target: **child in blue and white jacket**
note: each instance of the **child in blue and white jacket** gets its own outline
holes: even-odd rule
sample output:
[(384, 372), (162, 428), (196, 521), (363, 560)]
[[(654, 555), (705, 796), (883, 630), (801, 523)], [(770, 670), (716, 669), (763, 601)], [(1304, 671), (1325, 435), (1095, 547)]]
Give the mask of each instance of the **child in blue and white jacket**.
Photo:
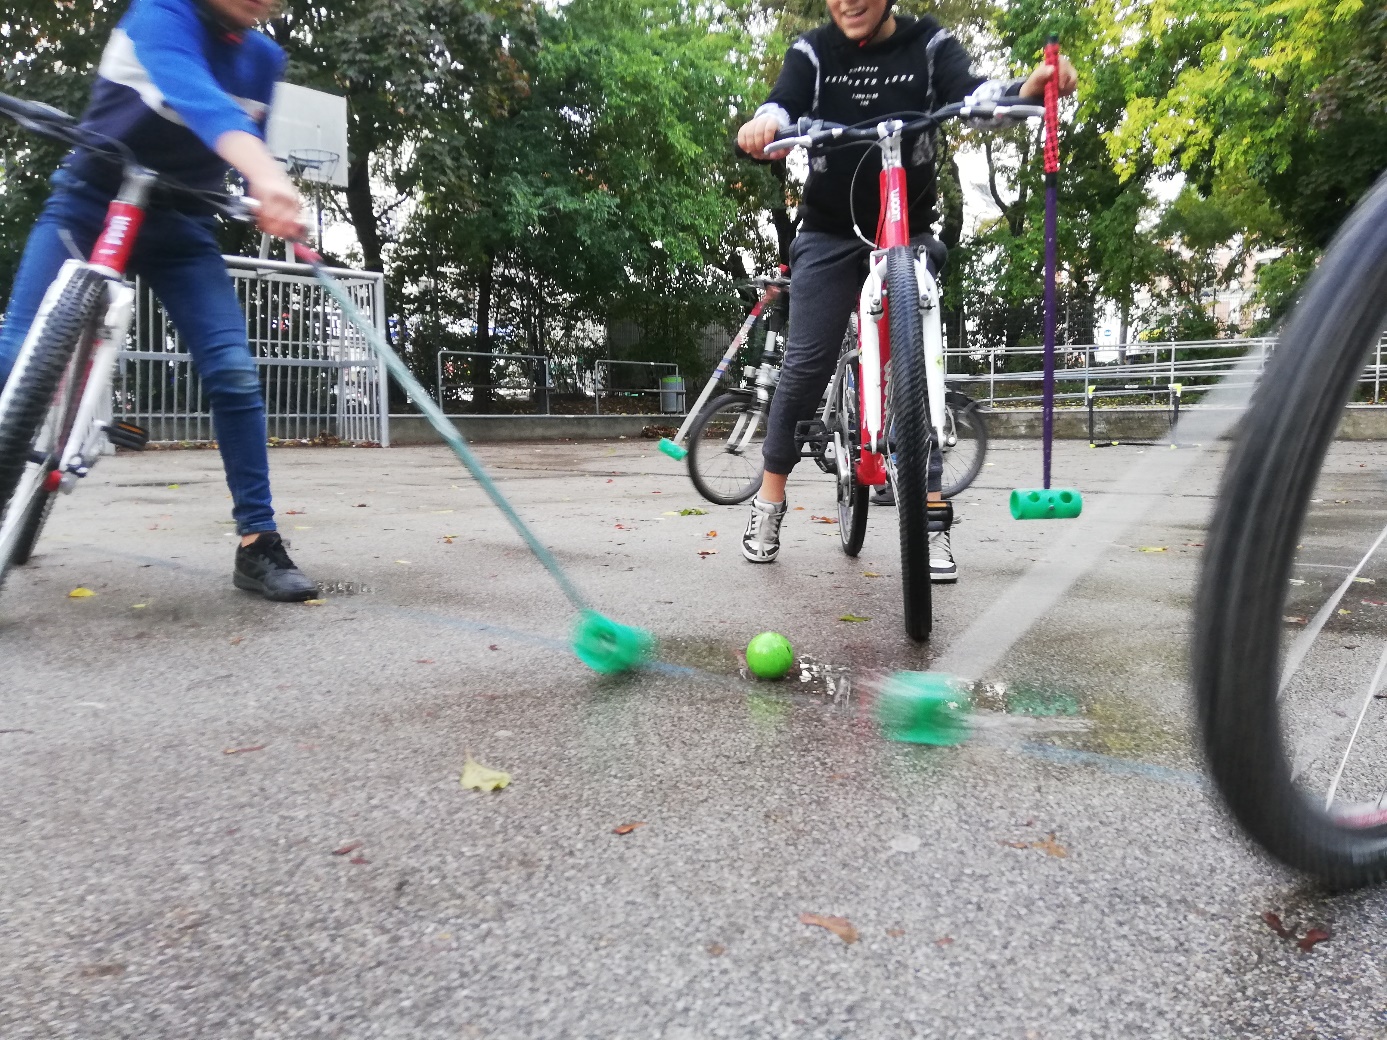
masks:
[[(195, 189), (222, 191), (229, 166), (243, 175), (249, 194), (260, 202), (258, 222), (266, 233), (296, 238), (302, 230), (298, 192), (263, 142), (270, 101), (286, 62), (282, 49), (252, 28), (274, 14), (274, 0), (136, 0), (111, 33), (81, 126), (124, 143), (139, 163)], [(192, 356), (209, 399), (239, 535), (233, 578), (236, 585), (275, 600), (303, 600), (315, 594), (315, 585), (293, 565), (276, 530), (270, 490), (264, 402), (247, 341), (245, 320), (217, 244), (212, 213), (190, 196), (169, 194), (153, 199), (129, 266), (153, 288)], [(121, 179), (121, 165), (98, 153), (75, 150), (53, 177), (54, 190), (27, 242), (0, 333), (0, 387), (10, 373), (47, 288), (69, 256), (69, 242), (89, 256)]]

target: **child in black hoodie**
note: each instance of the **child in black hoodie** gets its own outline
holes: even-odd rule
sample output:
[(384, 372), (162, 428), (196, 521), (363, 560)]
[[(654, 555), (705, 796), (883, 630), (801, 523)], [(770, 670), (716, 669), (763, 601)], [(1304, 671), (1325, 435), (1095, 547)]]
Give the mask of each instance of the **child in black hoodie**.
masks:
[[(1020, 96), (1040, 102), (1053, 70), (1043, 63), (1025, 81), (990, 81), (971, 72), (971, 60), (959, 42), (931, 16), (918, 19), (892, 14), (890, 0), (826, 0), (832, 21), (800, 37), (789, 51), (770, 97), (738, 132), (738, 147), (753, 159), (765, 159), (765, 146), (803, 115), (848, 125), (905, 111), (930, 111), (972, 95), (985, 98)], [(879, 211), (880, 151), (845, 148), (813, 157), (800, 208), (802, 227), (791, 249), (792, 286), (789, 336), (764, 443), (765, 475), (742, 541), (744, 557), (755, 563), (772, 563), (779, 553), (779, 528), (785, 513), (785, 480), (800, 457), (794, 434), (797, 422), (811, 418), (836, 366), (839, 349), (860, 288), (860, 273), (869, 249), (853, 232), (853, 214), (870, 232)], [(947, 250), (929, 232), (937, 217), (933, 132), (906, 139), (901, 150), (906, 165), (910, 224), (915, 242), (928, 246), (931, 270), (936, 273)], [(958, 575), (946, 529), (931, 534), (931, 579), (938, 582), (954, 582)], [(1061, 95), (1073, 94), (1077, 77), (1072, 64), (1062, 59), (1058, 72)]]

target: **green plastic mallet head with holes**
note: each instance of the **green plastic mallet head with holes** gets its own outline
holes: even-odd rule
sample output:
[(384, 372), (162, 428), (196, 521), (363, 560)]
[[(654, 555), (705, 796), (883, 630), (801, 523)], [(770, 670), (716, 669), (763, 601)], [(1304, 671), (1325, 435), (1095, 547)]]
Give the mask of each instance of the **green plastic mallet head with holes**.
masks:
[(659, 440), (657, 447), (660, 451), (676, 461), (681, 461), (686, 457), (688, 453), (687, 449), (681, 446), (672, 439), (664, 437)]
[(1067, 519), (1079, 516), (1082, 509), (1082, 495), (1073, 488), (1057, 489), (1051, 487), (1051, 459), (1054, 428), (1054, 370), (1056, 305), (1055, 294), (1057, 248), (1056, 234), (1057, 212), (1057, 176), (1059, 169), (1058, 130), (1058, 87), (1059, 45), (1056, 37), (1052, 36), (1045, 49), (1045, 61), (1057, 70), (1045, 84), (1045, 138), (1044, 151), (1046, 191), (1045, 239), (1044, 361), (1043, 404), (1043, 487), (1038, 489), (1016, 489), (1010, 495), (1010, 510), (1014, 520)]
[(970, 731), (969, 718), (971, 699), (968, 689), (959, 679), (939, 673), (901, 672), (890, 677), (879, 690), (876, 709), (878, 723), (889, 739), (901, 742), (942, 746), (955, 746), (967, 739)]
[(602, 674), (615, 674), (639, 667), (653, 655), (656, 644), (653, 635), (647, 630), (618, 623), (592, 610), (585, 610), (580, 615), (573, 630), (572, 645), (576, 656), (588, 667)]

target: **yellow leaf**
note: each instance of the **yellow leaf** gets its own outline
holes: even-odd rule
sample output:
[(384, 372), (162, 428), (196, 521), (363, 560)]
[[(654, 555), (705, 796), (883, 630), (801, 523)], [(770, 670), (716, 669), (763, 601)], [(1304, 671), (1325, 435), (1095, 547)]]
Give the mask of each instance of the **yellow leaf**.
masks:
[(482, 791), (494, 791), (508, 786), (511, 780), (510, 773), (491, 769), (477, 762), (468, 754), (461, 774), (460, 781), (462, 787)]
[(144, 603), (139, 603), (132, 605), (131, 609), (145, 609), (148, 605)]
[(320, 598), (315, 598), (302, 601), (305, 606), (321, 606), (326, 604), (327, 600)]
[(84, 587), (78, 587), (70, 592), (68, 596), (75, 599), (90, 598), (96, 596), (96, 592)]
[(393, 562), (402, 565), (410, 565), (410, 561), (402, 559), (398, 559)]
[(176, 484), (171, 484), (167, 485), (167, 489), (174, 490), (179, 489), (180, 485), (175, 483)]
[(839, 620), (844, 622), (857, 623), (869, 621), (872, 619), (867, 616), (860, 616), (851, 613), (840, 616)]
[(1139, 551), (1146, 553), (1164, 552), (1168, 551), (1167, 547), (1140, 547)]
[(863, 577), (872, 578), (877, 578), (881, 576), (881, 575), (875, 572), (869, 572), (863, 572)]

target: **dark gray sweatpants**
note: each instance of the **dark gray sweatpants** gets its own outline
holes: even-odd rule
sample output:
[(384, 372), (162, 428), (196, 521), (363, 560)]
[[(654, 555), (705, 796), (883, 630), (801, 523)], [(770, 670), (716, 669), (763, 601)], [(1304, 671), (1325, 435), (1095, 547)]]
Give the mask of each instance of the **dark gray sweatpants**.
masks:
[[(789, 327), (780, 377), (771, 406), (763, 452), (767, 472), (788, 475), (800, 459), (800, 451), (794, 435), (797, 423), (814, 417), (823, 394), (834, 373), (850, 315), (855, 310), (871, 249), (855, 238), (815, 231), (801, 231), (790, 248), (791, 277)], [(936, 275), (948, 250), (931, 235), (915, 235), (913, 244), (929, 246), (928, 260), (930, 272)], [(931, 453), (929, 490), (939, 490), (943, 462), (937, 451)]]

